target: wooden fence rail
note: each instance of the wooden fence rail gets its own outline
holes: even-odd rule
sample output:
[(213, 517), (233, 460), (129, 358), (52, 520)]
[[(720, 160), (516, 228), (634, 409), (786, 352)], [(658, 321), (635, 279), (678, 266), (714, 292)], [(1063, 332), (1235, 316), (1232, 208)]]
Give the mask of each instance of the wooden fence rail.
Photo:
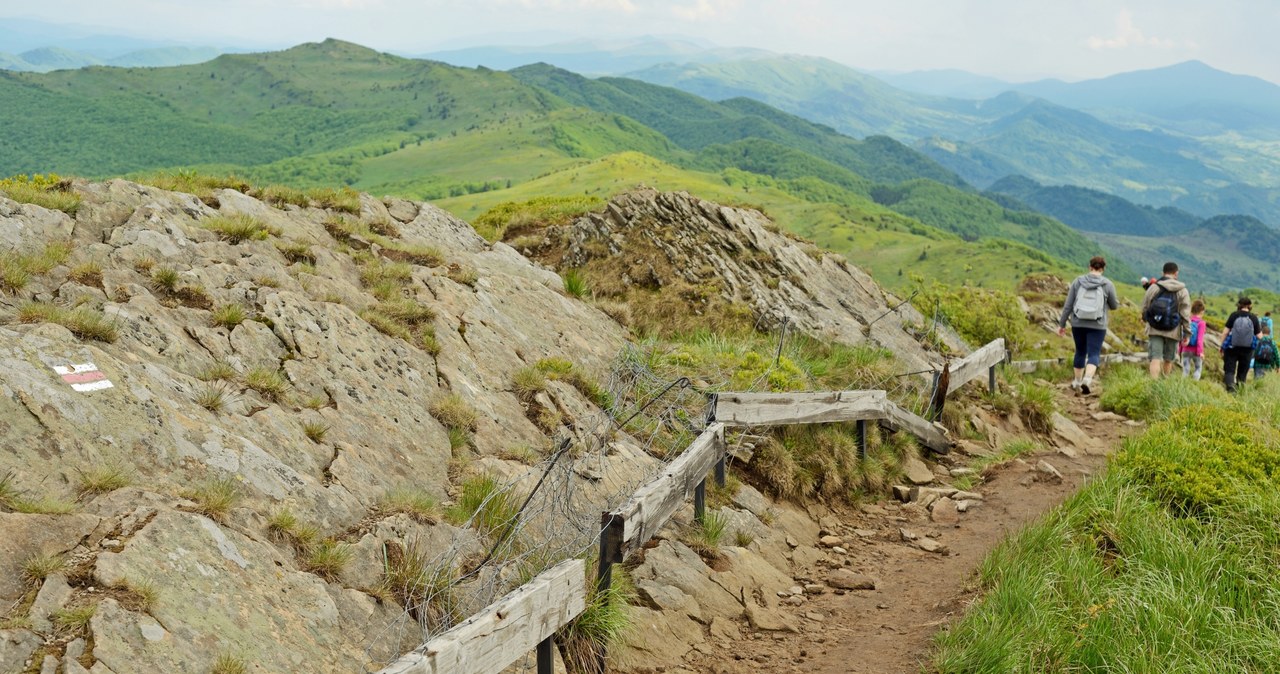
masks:
[(550, 674), (552, 635), (584, 611), (587, 597), (585, 562), (580, 559), (566, 560), (544, 572), (471, 617), (381, 670), (379, 674), (496, 674), (536, 647), (539, 671)]

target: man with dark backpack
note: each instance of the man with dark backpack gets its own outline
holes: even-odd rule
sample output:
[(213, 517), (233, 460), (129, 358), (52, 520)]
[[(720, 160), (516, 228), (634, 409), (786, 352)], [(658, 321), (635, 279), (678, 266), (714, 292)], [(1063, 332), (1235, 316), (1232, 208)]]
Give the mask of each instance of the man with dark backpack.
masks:
[(1255, 340), (1261, 331), (1261, 321), (1251, 313), (1252, 302), (1248, 297), (1240, 297), (1237, 303), (1237, 311), (1233, 312), (1227, 320), (1222, 338), (1222, 352), (1224, 364), (1224, 386), (1228, 392), (1236, 392), (1238, 386), (1245, 383), (1254, 353)]
[(1147, 287), (1142, 306), (1142, 316), (1147, 325), (1146, 332), (1149, 338), (1150, 376), (1154, 378), (1170, 374), (1177, 359), (1178, 346), (1188, 342), (1191, 302), (1190, 295), (1183, 283), (1177, 280), (1179, 269), (1175, 262), (1166, 262), (1163, 268), (1163, 276)]

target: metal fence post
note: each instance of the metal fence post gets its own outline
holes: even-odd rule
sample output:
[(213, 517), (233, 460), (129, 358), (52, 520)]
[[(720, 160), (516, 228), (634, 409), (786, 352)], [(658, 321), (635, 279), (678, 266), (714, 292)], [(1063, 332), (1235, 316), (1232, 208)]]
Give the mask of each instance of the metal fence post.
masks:
[(700, 524), (705, 523), (706, 505), (706, 480), (705, 478), (695, 487), (694, 496), (695, 520)]
[[(602, 516), (596, 586), (596, 596), (598, 597), (608, 592), (611, 588), (613, 563), (621, 561), (620, 538), (617, 523), (612, 513), (604, 512)], [(597, 654), (596, 663), (596, 674), (606, 674), (607, 649), (603, 644)]]
[(989, 368), (988, 379), (989, 393), (994, 396), (997, 390), (996, 368), (995, 364)]
[(865, 460), (867, 453), (867, 431), (866, 420), (860, 420), (856, 421), (858, 452), (859, 460)]
[(537, 674), (554, 674), (553, 637), (548, 637), (538, 644), (536, 652), (537, 668)]

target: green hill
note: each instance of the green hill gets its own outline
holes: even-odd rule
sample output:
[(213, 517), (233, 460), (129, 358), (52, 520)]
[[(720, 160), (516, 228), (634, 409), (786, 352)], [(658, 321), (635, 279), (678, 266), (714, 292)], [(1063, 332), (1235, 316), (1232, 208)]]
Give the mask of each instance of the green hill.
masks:
[(1103, 246), (1135, 264), (1147, 275), (1157, 273), (1164, 262), (1170, 260), (1177, 261), (1181, 268), (1180, 278), (1197, 292), (1220, 293), (1247, 287), (1280, 288), (1280, 273), (1276, 269), (1275, 261), (1280, 258), (1280, 232), (1249, 216), (1218, 216), (1204, 221), (1193, 229), (1179, 235), (1158, 237), (1145, 237), (1110, 234), (1097, 234), (1093, 237)]
[(1102, 191), (1074, 186), (1045, 186), (1023, 176), (1009, 176), (990, 186), (987, 193), (1009, 196), (1041, 212), (1048, 214), (1081, 231), (1145, 236), (1162, 236), (1187, 232), (1200, 224), (1201, 218), (1180, 209), (1169, 207), (1158, 208), (1137, 204)]

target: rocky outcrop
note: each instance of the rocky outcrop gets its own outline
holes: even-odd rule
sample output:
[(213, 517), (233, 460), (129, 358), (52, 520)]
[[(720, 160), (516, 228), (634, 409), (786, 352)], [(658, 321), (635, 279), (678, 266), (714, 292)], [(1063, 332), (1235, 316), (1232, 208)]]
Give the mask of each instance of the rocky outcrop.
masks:
[[(873, 343), (889, 349), (912, 370), (927, 369), (940, 363), (937, 354), (926, 349), (914, 335), (926, 325), (926, 318), (907, 302), (884, 291), (871, 277), (836, 254), (779, 233), (775, 225), (760, 211), (717, 204), (683, 193), (641, 189), (616, 196), (602, 212), (590, 213), (563, 227), (550, 227), (533, 232), (511, 229), (507, 238), (524, 252), (555, 267), (593, 269), (617, 282), (597, 290), (607, 296), (625, 296), (630, 290), (649, 291), (676, 286), (692, 314), (701, 311), (708, 292), (723, 302), (749, 307), (756, 329), (773, 330), (784, 322), (818, 339), (852, 344)], [(959, 338), (948, 331), (942, 336), (954, 349), (964, 351)]]

